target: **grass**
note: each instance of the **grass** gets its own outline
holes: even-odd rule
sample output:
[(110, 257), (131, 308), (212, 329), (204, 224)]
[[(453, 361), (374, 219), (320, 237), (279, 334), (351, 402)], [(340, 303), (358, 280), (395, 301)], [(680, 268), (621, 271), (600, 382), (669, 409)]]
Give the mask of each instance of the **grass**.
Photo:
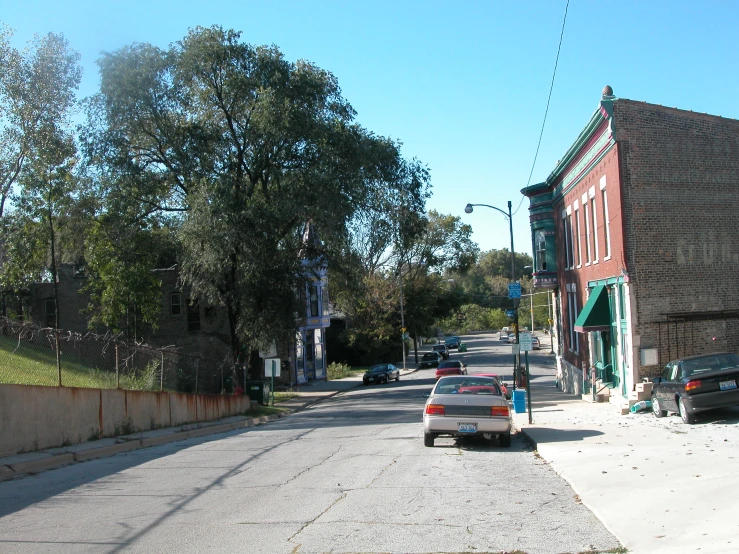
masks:
[(251, 417), (269, 416), (270, 415), (279, 414), (286, 411), (288, 409), (275, 406), (264, 406), (254, 403), (253, 402), (249, 409), (245, 413), (244, 415)]
[[(58, 376), (55, 351), (50, 347), (37, 345), (0, 336), (0, 384), (12, 384), (54, 386), (58, 386)], [(64, 343), (62, 349), (62, 385), (69, 387), (98, 388), (107, 389), (116, 388), (116, 378), (115, 373), (108, 372), (98, 367), (70, 359), (69, 355), (64, 355)], [(150, 368), (142, 376), (120, 375), (121, 388), (136, 390), (158, 390), (158, 382)]]
[(274, 399), (275, 403), (280, 403), (295, 397), (300, 396), (299, 393), (292, 391), (274, 391)]

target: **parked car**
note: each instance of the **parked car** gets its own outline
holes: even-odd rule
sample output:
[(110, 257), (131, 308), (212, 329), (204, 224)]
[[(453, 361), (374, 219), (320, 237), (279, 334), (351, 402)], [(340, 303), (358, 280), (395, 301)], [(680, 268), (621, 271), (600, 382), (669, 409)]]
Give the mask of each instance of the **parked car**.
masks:
[(485, 377), (490, 377), (494, 379), (497, 383), (506, 399), (511, 400), (511, 393), (503, 383), (503, 381), (498, 374), (492, 373), (478, 373), (474, 376)]
[(686, 357), (673, 360), (667, 364), (661, 376), (654, 378), (651, 396), (653, 414), (659, 418), (665, 416), (669, 412), (677, 412), (687, 425), (695, 422), (696, 414), (703, 411), (739, 405), (739, 356), (733, 353), (715, 353)]
[(534, 335), (532, 335), (532, 348), (535, 349), (539, 349), (541, 348), (541, 344), (539, 338)]
[(397, 367), (392, 364), (378, 364), (369, 368), (363, 377), (363, 384), (368, 385), (374, 383), (387, 383), (391, 380), (399, 381), (400, 371)]
[(507, 340), (508, 336), (512, 333), (512, 329), (511, 328), (506, 326), (501, 329), (499, 333), (499, 340)]
[(457, 336), (453, 336), (446, 339), (444, 344), (449, 349), (458, 349), (460, 344), (461, 344), (461, 338)]
[(455, 437), (472, 436), (481, 436), (490, 440), (499, 437), (501, 447), (511, 447), (511, 425), (509, 405), (496, 382), (491, 377), (467, 376), (450, 376), (439, 379), (426, 402), (423, 415), (424, 429), (424, 446), (433, 448), (435, 438), (442, 435)]
[(462, 361), (456, 360), (452, 361), (442, 361), (438, 366), (436, 373), (436, 379), (438, 380), (440, 377), (452, 375), (467, 375), (467, 366)]
[(506, 337), (506, 341), (510, 344), (516, 344), (516, 336), (514, 332)]
[(423, 355), (420, 363), (419, 364), (419, 369), (438, 367), (442, 359), (441, 355), (437, 352), (428, 352)]
[(445, 344), (440, 344), (436, 345), (432, 345), (432, 351), (434, 351), (438, 353), (442, 356), (443, 359), (448, 359), (449, 357), (449, 350)]

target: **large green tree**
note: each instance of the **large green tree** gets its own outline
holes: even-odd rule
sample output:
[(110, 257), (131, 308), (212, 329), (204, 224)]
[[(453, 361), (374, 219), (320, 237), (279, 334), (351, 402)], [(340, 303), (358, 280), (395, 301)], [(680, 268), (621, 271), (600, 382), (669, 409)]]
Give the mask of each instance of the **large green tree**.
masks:
[[(54, 34), (38, 37), (23, 51), (10, 47), (10, 30), (4, 26), (0, 32), (0, 208), (2, 256), (0, 281), (5, 294), (12, 294), (26, 287), (29, 283), (46, 277), (54, 283), (57, 327), (59, 322), (59, 305), (56, 290), (58, 264), (65, 259), (65, 224), (74, 218), (77, 181), (74, 171), (76, 163), (76, 148), (70, 120), (76, 101), (75, 95), (81, 76), (78, 54), (71, 49), (63, 36)], [(75, 243), (71, 233), (66, 233), (67, 246)]]
[[(237, 356), (243, 343), (253, 349), (294, 330), (302, 257), (316, 258), (344, 251), (348, 261), (347, 223), (379, 196), (378, 187), (419, 196), (407, 179), (387, 179), (394, 174), (403, 176), (399, 150), (392, 142), (374, 136), (353, 122), (354, 111), (342, 96), (335, 76), (305, 61), (288, 62), (276, 47), (255, 47), (241, 41), (239, 32), (214, 27), (194, 29), (167, 50), (140, 43), (103, 56), (100, 61), (101, 91), (89, 104), (90, 124), (84, 139), (91, 160), (114, 188), (105, 193), (176, 221), (177, 237), (181, 247), (181, 273), (196, 299), (224, 306), (228, 315), (233, 351)], [(311, 220), (325, 243), (302, 245), (300, 231)]]

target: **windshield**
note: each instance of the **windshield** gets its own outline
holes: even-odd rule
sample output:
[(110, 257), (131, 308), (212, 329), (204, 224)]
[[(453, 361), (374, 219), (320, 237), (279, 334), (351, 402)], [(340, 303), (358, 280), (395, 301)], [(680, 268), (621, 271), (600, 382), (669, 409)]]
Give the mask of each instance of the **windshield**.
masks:
[(739, 356), (731, 353), (726, 353), (722, 354), (708, 355), (695, 359), (682, 361), (684, 378), (711, 371), (729, 370), (739, 368)]
[(436, 359), (437, 357), (438, 356), (434, 353), (426, 353), (428, 354), (424, 354), (423, 359)]
[(502, 394), (497, 384), (491, 378), (473, 377), (455, 378), (441, 378), (434, 389), (434, 395), (445, 394), (473, 394), (500, 395)]
[(369, 372), (372, 373), (377, 373), (385, 371), (387, 366), (385, 365), (375, 365), (370, 368)]

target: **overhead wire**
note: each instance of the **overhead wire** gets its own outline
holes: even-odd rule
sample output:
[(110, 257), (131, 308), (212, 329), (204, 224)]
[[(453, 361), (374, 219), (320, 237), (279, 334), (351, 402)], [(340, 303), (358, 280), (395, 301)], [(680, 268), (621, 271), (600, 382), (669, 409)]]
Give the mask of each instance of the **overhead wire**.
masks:
[[(565, 27), (570, 0), (567, 0), (561, 31), (559, 43), (549, 93), (544, 116), (540, 134), (532, 166), (526, 187), (530, 185), (531, 180), (539, 152), (544, 130), (550, 104), (557, 69)], [(520, 208), (524, 198), (523, 194), (518, 206), (513, 214), (517, 213)]]

